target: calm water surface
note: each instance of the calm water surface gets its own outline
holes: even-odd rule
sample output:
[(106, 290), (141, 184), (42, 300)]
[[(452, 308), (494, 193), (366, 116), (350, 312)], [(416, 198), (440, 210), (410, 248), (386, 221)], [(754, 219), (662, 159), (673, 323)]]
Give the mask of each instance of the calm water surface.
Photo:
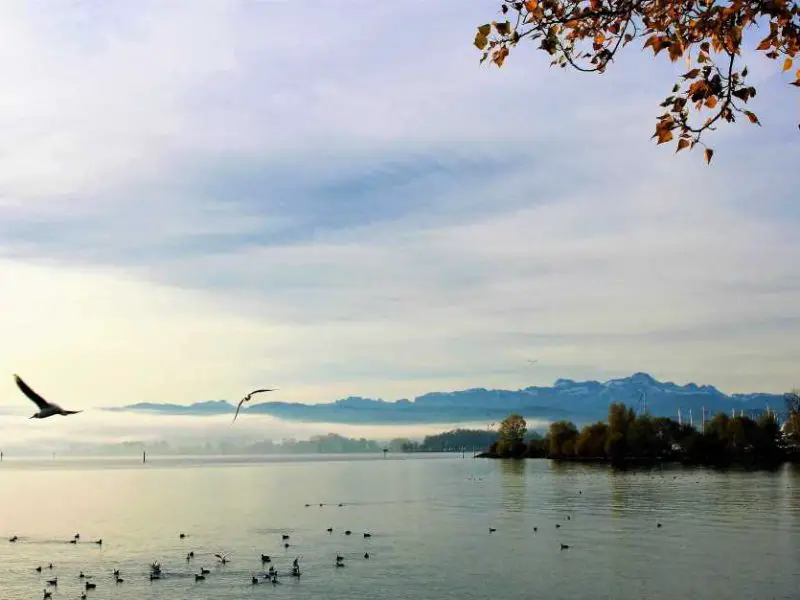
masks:
[[(556, 464), (545, 461), (508, 462), (464, 459), (459, 455), (419, 455), (388, 457), (150, 458), (145, 466), (134, 460), (6, 461), (0, 464), (0, 592), (1, 600), (40, 598), (47, 579), (59, 576), (53, 599), (79, 598), (83, 586), (77, 575), (82, 569), (98, 586), (87, 596), (97, 600), (261, 598), (400, 599), (610, 598), (619, 599), (797, 599), (800, 588), (800, 470), (788, 467), (772, 473), (720, 472), (692, 469), (616, 472), (606, 467)], [(251, 585), (250, 578), (261, 571), (260, 553), (270, 554), (280, 572), (287, 572), (295, 555), (301, 557), (302, 580), (283, 577), (281, 585)], [(149, 563), (161, 560), (165, 578), (151, 583), (147, 577)], [(195, 583), (193, 576), (204, 565), (212, 570), (206, 581)], [(230, 551), (231, 563), (220, 567), (212, 554)], [(126, 582), (115, 586), (110, 571), (119, 567)], [(336, 553), (344, 555), (346, 568), (333, 568)], [(290, 534), (291, 548), (284, 550), (281, 533)], [(197, 557), (189, 564), (184, 557), (192, 549)], [(78, 531), (80, 544), (66, 543)], [(87, 542), (102, 537), (102, 547)]]

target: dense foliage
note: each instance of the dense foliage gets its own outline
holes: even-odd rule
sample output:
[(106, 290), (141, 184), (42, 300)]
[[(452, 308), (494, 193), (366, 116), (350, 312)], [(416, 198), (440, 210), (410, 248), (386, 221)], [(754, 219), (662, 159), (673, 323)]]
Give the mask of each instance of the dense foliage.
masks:
[[(790, 74), (787, 83), (800, 87), (800, 70), (794, 61), (800, 51), (800, 2), (787, 0), (501, 0), (500, 11), (507, 19), (478, 26), (474, 43), (483, 53), (482, 59), (501, 67), (512, 49), (522, 40), (539, 41), (539, 48), (553, 57), (551, 64), (587, 72), (603, 73), (611, 64), (620, 50), (635, 40), (641, 41), (643, 49), (650, 48), (655, 56), (662, 52), (673, 62), (686, 60), (687, 70), (660, 106), (665, 110), (658, 118), (654, 136), (660, 144), (675, 140), (677, 151), (700, 144), (703, 133), (723, 122), (734, 122), (742, 114), (751, 123), (760, 125), (759, 117), (746, 106), (756, 95), (756, 88), (748, 82), (748, 68), (741, 65), (742, 51), (751, 40), (754, 50), (780, 63), (782, 70)], [(706, 146), (705, 157), (709, 163), (714, 151)]]
[(669, 418), (635, 414), (632, 409), (620, 403), (610, 405), (607, 421), (586, 425), (580, 431), (570, 421), (558, 421), (551, 424), (545, 439), (531, 441), (525, 445), (509, 447), (501, 437), (490, 448), (490, 454), (508, 457), (546, 457), (560, 459), (602, 460), (616, 462), (628, 460), (679, 460), (692, 463), (723, 465), (733, 463), (779, 463), (798, 450), (792, 440), (797, 440), (800, 428), (790, 430), (789, 423), (800, 426), (800, 397), (795, 397), (796, 407), (791, 409), (787, 398), (788, 417), (785, 437), (781, 430), (773, 412), (764, 413), (756, 420), (743, 416), (731, 417), (725, 414), (718, 414), (705, 423), (704, 431), (700, 431), (689, 425), (679, 423)]
[(521, 415), (514, 413), (505, 418), (501, 423), (498, 432), (498, 446), (500, 452), (521, 453), (525, 451), (524, 439), (527, 432), (527, 424), (525, 420)]

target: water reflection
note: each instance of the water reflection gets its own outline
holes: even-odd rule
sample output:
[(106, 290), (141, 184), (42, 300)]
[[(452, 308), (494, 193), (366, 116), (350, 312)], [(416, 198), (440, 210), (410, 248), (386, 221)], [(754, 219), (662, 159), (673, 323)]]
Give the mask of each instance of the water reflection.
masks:
[(527, 470), (526, 461), (522, 460), (503, 460), (501, 466), (501, 485), (503, 497), (503, 507), (508, 512), (520, 513), (524, 511), (525, 507), (526, 493), (527, 486), (526, 485), (525, 475)]

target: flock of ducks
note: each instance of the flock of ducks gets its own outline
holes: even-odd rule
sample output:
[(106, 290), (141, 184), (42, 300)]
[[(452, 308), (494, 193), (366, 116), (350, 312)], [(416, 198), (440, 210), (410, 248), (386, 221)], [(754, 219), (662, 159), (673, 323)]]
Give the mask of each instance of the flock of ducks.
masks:
[[(262, 553), (259, 558), (262, 568), (262, 572), (251, 576), (250, 581), (251, 585), (257, 585), (263, 583), (280, 584), (280, 573), (275, 567), (270, 556)], [(93, 577), (80, 571), (77, 578), (83, 583), (83, 590), (80, 596), (81, 600), (88, 600), (87, 592), (97, 589), (97, 584), (91, 581)], [(159, 580), (165, 576), (160, 562), (155, 561), (150, 564), (148, 577), (151, 582)], [(57, 588), (59, 583), (58, 576), (46, 580), (46, 586), (43, 590), (43, 600), (52, 598), (53, 590)], [(300, 556), (293, 558), (292, 567), (285, 575), (299, 581), (302, 574), (300, 567)], [(193, 573), (194, 582), (203, 582), (211, 573), (210, 569), (201, 566), (199, 573)], [(226, 566), (230, 561), (229, 554), (216, 552), (213, 556), (217, 559), (219, 566)], [(114, 584), (118, 585), (124, 582), (119, 569), (114, 569), (111, 574)], [(344, 568), (344, 556), (337, 552), (333, 564), (335, 568)], [(281, 535), (281, 542), (285, 550), (290, 548), (290, 535), (285, 533)], [(50, 562), (46, 567), (38, 566), (34, 570), (39, 573), (48, 570), (52, 572), (54, 565)], [(186, 564), (191, 563), (196, 558), (193, 550), (187, 553), (185, 558)], [(81, 534), (77, 533), (69, 540), (69, 544), (78, 544)], [(19, 536), (14, 535), (7, 540), (13, 544), (21, 540)], [(101, 547), (102, 538), (90, 542)], [(368, 539), (372, 537), (372, 533), (364, 532), (363, 538)], [(178, 537), (182, 540), (188, 537), (186, 533), (181, 532)], [(363, 554), (365, 561), (371, 557), (368, 551)], [(348, 536), (352, 535), (352, 530), (345, 530), (344, 534)], [(333, 527), (328, 527), (327, 534), (333, 534)]]
[[(262, 553), (259, 557), (263, 572), (252, 575), (250, 581), (251, 585), (257, 585), (263, 583), (280, 584), (279, 572), (275, 567), (270, 556)], [(83, 583), (84, 590), (80, 596), (81, 600), (87, 600), (87, 593), (97, 588), (97, 584), (91, 581), (92, 576), (80, 571), (78, 577)], [(159, 580), (164, 576), (160, 562), (156, 561), (150, 564), (148, 577), (151, 582)], [(54, 577), (46, 581), (46, 586), (43, 591), (43, 600), (52, 599), (52, 590), (58, 586), (58, 577)], [(293, 559), (292, 566), (287, 575), (299, 581), (302, 574), (300, 567), (300, 556)], [(204, 582), (211, 573), (210, 569), (201, 566), (199, 573), (193, 573), (194, 582)], [(217, 559), (219, 565), (224, 566), (230, 562), (229, 554), (216, 552), (213, 556)], [(119, 569), (114, 569), (111, 575), (116, 586), (125, 582), (121, 575)], [(284, 533), (280, 535), (283, 547), (287, 550), (291, 546), (289, 534)], [(334, 562), (334, 568), (341, 568), (345, 566), (344, 557), (337, 553)], [(52, 571), (54, 567), (51, 562), (46, 567), (38, 566), (34, 570), (40, 574), (45, 569)], [(189, 551), (185, 558), (186, 563), (191, 563), (195, 558), (195, 551)], [(77, 544), (81, 535), (77, 533), (69, 540), (69, 544)], [(21, 539), (15, 535), (8, 539), (10, 543), (16, 543)], [(568, 544), (560, 543), (560, 551), (571, 549)], [(187, 534), (181, 532), (178, 537), (182, 540), (188, 538)], [(363, 538), (368, 539), (372, 537), (372, 533), (364, 532)], [(102, 546), (102, 539), (91, 541), (98, 546)], [(489, 534), (495, 533), (497, 528), (489, 526)], [(365, 552), (363, 558), (367, 560), (371, 557), (369, 552)], [(345, 530), (344, 534), (348, 536), (353, 534), (351, 530)], [(328, 527), (327, 534), (333, 534), (333, 527)], [(533, 534), (538, 533), (538, 527), (533, 527)], [(562, 524), (556, 523), (555, 528), (560, 529)], [(571, 522), (571, 516), (567, 515), (566, 520)], [(660, 521), (656, 528), (662, 528)]]
[[(560, 542), (560, 550), (562, 551), (570, 549), (570, 545)], [(490, 534), (495, 533), (498, 529), (489, 525), (488, 529)], [(660, 530), (662, 527), (662, 523), (658, 522), (657, 521), (656, 526)], [(561, 529), (561, 524), (556, 522), (555, 529)], [(535, 535), (538, 531), (538, 527), (534, 525), (533, 532)], [(567, 521), (571, 521), (571, 516), (567, 514), (566, 519)], [(582, 494), (581, 490), (578, 494)]]

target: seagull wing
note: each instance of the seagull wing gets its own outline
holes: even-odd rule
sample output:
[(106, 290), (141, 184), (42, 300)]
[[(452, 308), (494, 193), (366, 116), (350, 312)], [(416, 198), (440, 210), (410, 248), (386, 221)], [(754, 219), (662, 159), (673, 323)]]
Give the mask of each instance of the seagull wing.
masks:
[(21, 391), (32, 401), (36, 404), (39, 409), (42, 410), (56, 406), (46, 400), (38, 394), (22, 380), (16, 373), (14, 376), (16, 384)]
[(235, 422), (241, 408), (244, 403), (249, 401), (253, 395), (264, 392), (277, 391), (277, 387), (272, 389), (258, 389), (253, 391), (248, 394), (241, 400), (237, 406), (236, 412), (233, 421)]
[(243, 404), (247, 399), (248, 398), (244, 398), (238, 403), (234, 417), (232, 422), (236, 422), (235, 421)]
[(223, 557), (219, 554), (215, 554), (214, 556), (221, 560), (222, 560)]

